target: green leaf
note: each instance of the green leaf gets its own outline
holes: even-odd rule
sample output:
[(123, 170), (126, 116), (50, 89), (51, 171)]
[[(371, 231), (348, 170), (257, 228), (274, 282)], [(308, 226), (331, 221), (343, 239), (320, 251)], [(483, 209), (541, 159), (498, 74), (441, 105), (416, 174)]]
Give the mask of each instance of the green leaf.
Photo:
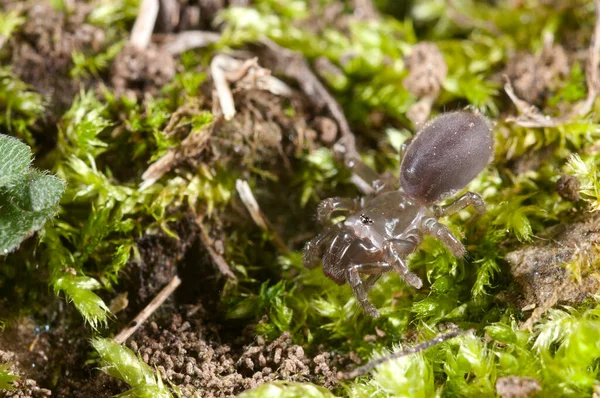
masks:
[[(47, 219), (53, 216), (65, 188), (64, 182), (56, 177), (34, 170), (30, 170), (12, 180), (11, 186), (0, 187), (0, 253), (6, 254), (14, 249), (24, 240), (43, 226)], [(13, 161), (20, 166), (9, 166), (4, 163), (0, 164), (0, 169), (9, 170), (7, 175), (15, 176), (18, 170), (23, 171), (22, 164), (28, 165), (30, 160), (27, 151), (23, 150), (21, 146), (12, 146), (18, 150), (18, 155), (14, 157), (14, 151), (10, 153), (8, 163)]]
[[(57, 178), (37, 172), (33, 172), (21, 180), (22, 184), (13, 191), (0, 188), (0, 252), (7, 253), (15, 249), (25, 239), (43, 226), (47, 219), (54, 215), (59, 200), (64, 190), (64, 184)], [(40, 186), (34, 186), (38, 182)], [(41, 194), (35, 196), (36, 192)]]
[(0, 188), (10, 184), (25, 174), (31, 161), (31, 151), (29, 147), (18, 139), (8, 136), (0, 134)]

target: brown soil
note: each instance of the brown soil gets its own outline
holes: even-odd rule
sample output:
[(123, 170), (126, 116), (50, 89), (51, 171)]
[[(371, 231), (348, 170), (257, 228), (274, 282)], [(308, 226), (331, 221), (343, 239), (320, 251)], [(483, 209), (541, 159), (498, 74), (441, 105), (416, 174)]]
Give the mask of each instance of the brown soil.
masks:
[(73, 65), (71, 56), (73, 52), (91, 48), (98, 51), (103, 47), (105, 38), (102, 30), (84, 22), (87, 15), (93, 9), (90, 5), (79, 2), (73, 13), (66, 17), (64, 13), (56, 12), (49, 3), (40, 2), (33, 5), (29, 5), (25, 15), (25, 25), (10, 39), (10, 47), (12, 51), (12, 70), (19, 75), (24, 82), (31, 85), (34, 89), (49, 99), (48, 116), (54, 119), (71, 106), (73, 98), (80, 88), (81, 81), (72, 78), (69, 73)]
[[(507, 254), (506, 259), (510, 265), (510, 271), (513, 277), (522, 288), (523, 299), (521, 303), (522, 307), (535, 305), (536, 309), (535, 316), (539, 316), (557, 303), (572, 304), (579, 303), (595, 294), (600, 288), (600, 282), (596, 273), (593, 269), (592, 264), (596, 264), (600, 255), (598, 244), (600, 240), (600, 216), (593, 216), (584, 221), (558, 226), (545, 231), (539, 243), (530, 245)], [(575, 279), (573, 275), (580, 275), (579, 270), (572, 274), (568, 269), (569, 264), (580, 268), (582, 276), (580, 280)]]
[(300, 381), (311, 381), (334, 389), (337, 383), (336, 371), (349, 362), (347, 358), (338, 356), (328, 352), (318, 352), (312, 355), (307, 354), (301, 346), (293, 344), (288, 332), (271, 342), (267, 342), (263, 336), (254, 337), (250, 327), (235, 333), (226, 329), (229, 325), (225, 323), (206, 323), (206, 310), (201, 306), (184, 306), (181, 312), (171, 315), (167, 315), (164, 322), (151, 322), (135, 336), (128, 346), (138, 353), (146, 363), (156, 367), (165, 378), (181, 389), (185, 396), (220, 397), (233, 396), (245, 390), (273, 380)]
[(516, 93), (519, 97), (532, 104), (538, 105), (542, 104), (547, 95), (553, 90), (557, 88), (561, 80), (566, 77), (570, 70), (568, 57), (563, 47), (559, 45), (545, 47), (541, 53), (537, 55), (528, 53), (519, 53), (510, 59), (506, 69), (506, 73), (512, 82)]
[(509, 376), (507, 377), (499, 377), (496, 383), (496, 391), (501, 398), (526, 398), (533, 397), (542, 390), (539, 381), (533, 378), (527, 377)]

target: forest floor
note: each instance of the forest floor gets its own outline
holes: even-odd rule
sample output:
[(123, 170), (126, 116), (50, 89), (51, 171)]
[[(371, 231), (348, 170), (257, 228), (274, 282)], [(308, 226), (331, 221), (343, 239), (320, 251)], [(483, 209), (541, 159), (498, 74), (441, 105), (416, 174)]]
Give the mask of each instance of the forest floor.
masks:
[[(600, 22), (595, 18), (600, 1), (518, 0), (479, 2), (461, 0), (410, 2), (355, 0), (164, 0), (154, 15), (151, 1), (121, 0), (0, 0), (0, 133), (17, 137), (32, 148), (35, 167), (63, 178), (67, 185), (56, 216), (0, 262), (0, 394), (11, 397), (199, 396), (388, 396), (596, 396), (600, 395), (599, 291), (600, 239), (600, 104)], [(302, 248), (321, 230), (315, 216), (318, 201), (332, 196), (357, 197), (363, 189), (343, 163), (356, 154), (377, 171), (398, 178), (400, 146), (429, 119), (442, 112), (463, 109), (481, 113), (489, 119), (495, 135), (495, 155), (489, 166), (467, 188), (487, 200), (488, 213), (476, 217), (469, 209), (443, 221), (464, 242), (469, 255), (458, 260), (438, 241), (428, 238), (409, 259), (409, 267), (426, 282), (420, 291), (407, 285), (396, 275), (385, 275), (369, 294), (382, 316), (375, 320), (361, 311), (348, 286), (339, 286), (324, 276), (322, 270), (302, 267)], [(339, 376), (390, 350), (417, 344), (453, 327), (473, 331), (411, 356), (386, 363), (371, 374), (345, 381)], [(132, 321), (150, 305), (150, 317), (142, 322)], [(152, 307), (151, 301), (162, 294), (165, 300)]]

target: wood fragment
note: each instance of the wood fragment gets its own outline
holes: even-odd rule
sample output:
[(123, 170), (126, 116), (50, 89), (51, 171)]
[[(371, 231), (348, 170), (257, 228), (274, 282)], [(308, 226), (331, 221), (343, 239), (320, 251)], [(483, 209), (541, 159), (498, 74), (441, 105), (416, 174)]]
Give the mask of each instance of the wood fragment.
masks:
[(157, 20), (159, 9), (159, 0), (142, 0), (139, 7), (139, 12), (132, 30), (129, 43), (134, 47), (140, 49), (144, 49), (148, 47), (151, 41), (151, 37)]
[(127, 339), (137, 331), (140, 327), (164, 302), (175, 290), (181, 283), (181, 279), (177, 276), (175, 276), (155, 297), (129, 324), (129, 325), (122, 330), (114, 337), (114, 341), (120, 344), (125, 343)]
[(570, 111), (559, 117), (553, 118), (550, 116), (542, 114), (540, 110), (517, 96), (509, 78), (505, 75), (505, 91), (519, 112), (520, 116), (507, 118), (506, 120), (515, 123), (520, 126), (533, 128), (540, 127), (555, 127), (568, 122), (578, 117), (584, 117), (590, 112), (597, 97), (600, 93), (600, 0), (595, 0), (596, 18), (595, 25), (588, 52), (588, 58), (586, 68), (586, 80), (588, 92), (585, 99), (574, 104)]
[(253, 220), (259, 228), (268, 233), (272, 234), (274, 243), (282, 253), (288, 253), (289, 249), (280, 236), (277, 234), (272, 225), (260, 208), (255, 198), (247, 181), (238, 179), (236, 182), (236, 189), (241, 199)]

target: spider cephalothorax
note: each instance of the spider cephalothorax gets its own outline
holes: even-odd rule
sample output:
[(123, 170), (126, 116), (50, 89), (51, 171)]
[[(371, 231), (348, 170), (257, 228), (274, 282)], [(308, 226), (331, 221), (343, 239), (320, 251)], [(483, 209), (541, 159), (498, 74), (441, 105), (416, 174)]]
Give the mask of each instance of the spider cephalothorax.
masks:
[[(325, 228), (323, 232), (307, 243), (304, 252), (304, 264), (310, 268), (322, 261), (324, 274), (339, 284), (349, 283), (362, 308), (371, 316), (379, 317), (377, 309), (368, 301), (367, 292), (383, 273), (394, 270), (409, 284), (417, 288), (422, 288), (422, 280), (409, 270), (405, 262), (406, 257), (420, 246), (424, 235), (431, 235), (442, 241), (456, 257), (463, 257), (466, 253), (464, 246), (438, 218), (453, 214), (470, 205), (480, 214), (485, 212), (485, 203), (479, 195), (471, 192), (466, 193), (450, 204), (441, 207), (435, 204), (460, 191), (485, 168), (492, 154), (493, 138), (489, 123), (482, 115), (468, 112), (454, 112), (441, 115), (426, 124), (407, 148), (402, 158), (399, 188), (383, 183), (375, 173), (357, 160), (347, 162), (348, 166), (376, 191), (372, 196), (352, 199), (336, 197), (324, 200), (319, 204), (317, 218), (324, 224), (338, 211), (347, 213), (345, 220)], [(364, 282), (360, 274), (368, 275)]]

